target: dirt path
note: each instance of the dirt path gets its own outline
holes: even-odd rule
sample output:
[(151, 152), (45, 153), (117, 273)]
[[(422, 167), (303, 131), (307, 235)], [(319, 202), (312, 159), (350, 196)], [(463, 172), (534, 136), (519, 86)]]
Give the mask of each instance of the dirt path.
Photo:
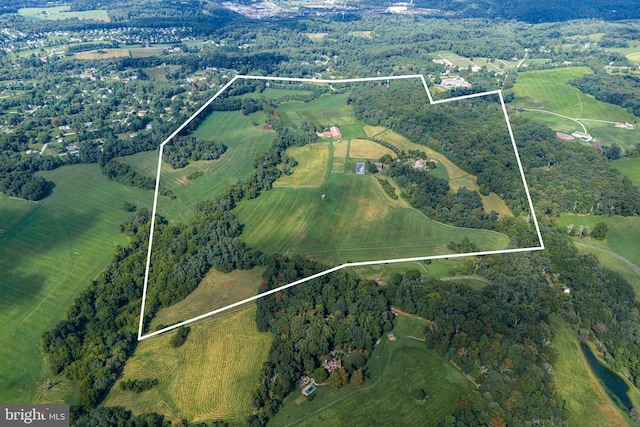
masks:
[(623, 263), (633, 270), (636, 274), (640, 275), (640, 268), (623, 257), (612, 251), (598, 247), (594, 245), (588, 243), (582, 242), (574, 242), (574, 243), (588, 247), (605, 253), (615, 258)]

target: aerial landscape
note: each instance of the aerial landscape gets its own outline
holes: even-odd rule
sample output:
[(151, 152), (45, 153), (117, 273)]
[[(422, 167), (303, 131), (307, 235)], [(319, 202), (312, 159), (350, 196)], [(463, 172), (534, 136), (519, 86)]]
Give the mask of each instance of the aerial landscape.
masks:
[[(480, 426), (640, 426), (640, 8), (630, 0), (544, 2), (536, 7), (526, 2), (417, 0), (406, 2), (326, 0), (240, 1), (7, 0), (0, 7), (0, 367), (0, 405), (29, 410), (41, 404), (68, 404), (68, 424), (75, 426)], [(8, 408), (0, 425), (17, 425)]]

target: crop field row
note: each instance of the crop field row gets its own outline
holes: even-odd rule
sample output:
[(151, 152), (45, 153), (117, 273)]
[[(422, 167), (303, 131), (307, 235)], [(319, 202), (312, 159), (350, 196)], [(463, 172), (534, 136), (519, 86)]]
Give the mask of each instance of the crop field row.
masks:
[[(454, 411), (457, 398), (473, 390), (473, 384), (453, 366), (425, 347), (423, 342), (408, 338), (408, 335), (420, 337), (426, 324), (423, 320), (404, 315), (397, 315), (394, 330), (397, 340), (392, 342), (385, 338), (372, 353), (367, 366), (371, 377), (359, 387), (348, 385), (336, 391), (327, 386), (319, 387), (314, 400), (300, 399), (300, 393), (294, 392), (285, 400), (285, 404), (271, 421), (270, 426), (325, 426), (346, 425), (359, 426), (382, 425), (435, 425), (441, 422)], [(427, 396), (424, 402), (416, 402), (410, 393), (417, 388), (422, 388)]]
[(0, 383), (0, 400), (8, 403), (33, 401), (36, 390), (51, 374), (45, 366), (39, 347), (41, 335), (62, 318), (63, 311), (78, 294), (110, 261), (116, 246), (126, 244), (127, 239), (119, 233), (118, 226), (131, 214), (123, 211), (123, 202), (127, 201), (141, 208), (151, 206), (153, 192), (127, 187), (108, 181), (95, 164), (64, 167), (40, 174), (56, 184), (50, 197), (36, 204), (3, 197), (0, 206), (1, 227), (4, 231), (0, 236), (0, 291), (3, 308), (0, 312), (0, 323), (4, 326), (0, 332), (0, 358), (4, 361)]
[(133, 357), (127, 362), (122, 379), (158, 378), (159, 384), (153, 389), (140, 393), (119, 390), (118, 383), (111, 391), (105, 402), (106, 406), (123, 405), (135, 413), (158, 412), (172, 419), (186, 418), (198, 422), (221, 419), (234, 424), (241, 424), (251, 412), (251, 393), (258, 377), (260, 369), (267, 356), (271, 343), (271, 334), (258, 332), (255, 325), (255, 306), (193, 326), (185, 345), (173, 349), (169, 344), (171, 333), (143, 341), (139, 344)]
[[(330, 142), (320, 142), (312, 145), (306, 145), (302, 147), (292, 147), (287, 150), (287, 154), (291, 156), (298, 162), (298, 166), (295, 167), (292, 174), (288, 176), (282, 176), (274, 185), (274, 187), (295, 187), (299, 186), (304, 187), (321, 187), (327, 170), (327, 160), (330, 154)], [(299, 172), (304, 170), (304, 173)]]

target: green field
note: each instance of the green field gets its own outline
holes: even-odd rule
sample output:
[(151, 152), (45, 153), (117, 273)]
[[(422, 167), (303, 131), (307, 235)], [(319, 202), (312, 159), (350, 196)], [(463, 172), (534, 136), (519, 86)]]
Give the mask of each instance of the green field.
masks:
[(30, 19), (57, 20), (63, 20), (75, 18), (83, 20), (96, 20), (110, 22), (110, 19), (106, 10), (76, 11), (71, 11), (71, 6), (56, 6), (58, 7), (38, 8), (25, 8), (19, 9), (19, 14)]
[(120, 390), (117, 382), (104, 402), (105, 406), (124, 406), (137, 414), (145, 412), (155, 412), (163, 414), (172, 420), (184, 418), (197, 422), (222, 419), (234, 425), (245, 425), (244, 421), (251, 413), (251, 394), (258, 379), (261, 366), (266, 359), (272, 341), (271, 334), (258, 332), (255, 323), (255, 305), (240, 311), (191, 326), (191, 331), (185, 344), (179, 348), (172, 348), (169, 344), (171, 333), (145, 340), (139, 344), (133, 356), (127, 361), (122, 379), (158, 378), (159, 383), (155, 388), (141, 393), (136, 393)]
[(46, 366), (39, 349), (41, 334), (51, 328), (61, 319), (64, 310), (78, 294), (110, 261), (116, 246), (127, 244), (127, 239), (119, 233), (118, 227), (130, 214), (123, 211), (122, 207), (125, 200), (140, 207), (151, 207), (153, 192), (125, 187), (107, 180), (101, 173), (98, 164), (67, 166), (40, 174), (56, 184), (51, 196), (37, 203), (5, 198), (0, 199), (0, 226), (4, 231), (0, 236), (0, 294), (3, 298), (0, 313), (0, 358), (3, 362), (0, 372), (0, 401), (8, 403), (30, 402), (35, 400), (58, 401), (62, 398), (72, 398), (73, 389), (63, 382), (45, 395), (40, 388), (47, 378), (54, 378)]
[[(159, 214), (173, 220), (184, 221), (192, 215), (194, 207), (201, 201), (211, 199), (238, 181), (250, 177), (253, 172), (253, 160), (259, 151), (267, 151), (271, 144), (274, 136), (274, 132), (262, 130), (264, 122), (264, 113), (259, 112), (245, 116), (238, 112), (215, 112), (206, 118), (193, 134), (200, 139), (219, 141), (229, 147), (219, 160), (193, 162), (183, 169), (173, 169), (167, 162), (163, 163), (160, 182), (166, 188), (170, 190), (176, 195), (175, 199), (159, 196), (157, 208)], [(156, 176), (158, 160), (158, 151), (137, 154), (118, 160), (128, 164), (148, 176)], [(191, 182), (186, 176), (197, 171), (204, 174)], [(167, 145), (164, 150), (170, 150), (171, 146)]]
[(580, 225), (587, 226), (592, 230), (598, 222), (605, 222), (609, 228), (608, 237), (603, 241), (599, 241), (589, 237), (582, 238), (580, 241), (601, 248), (610, 250), (623, 257), (640, 269), (640, 252), (638, 249), (638, 242), (640, 242), (640, 218), (636, 217), (582, 215), (562, 214), (559, 220), (560, 227), (566, 227), (571, 224), (578, 228)]
[[(329, 174), (323, 186), (319, 188), (294, 189), (290, 188), (275, 188), (254, 199), (241, 202), (234, 212), (245, 228), (241, 238), (251, 247), (267, 253), (297, 254), (311, 257), (331, 264), (338, 265), (348, 261), (352, 262), (413, 257), (450, 253), (446, 245), (449, 241), (460, 241), (466, 236), (483, 250), (500, 249), (506, 246), (508, 239), (504, 234), (483, 230), (458, 228), (434, 222), (416, 210), (405, 205), (401, 200), (393, 201), (388, 198), (373, 176), (359, 176), (343, 173)], [(321, 194), (326, 194), (326, 199), (322, 199)]]
[(229, 273), (223, 273), (213, 269), (208, 272), (196, 289), (183, 300), (171, 306), (160, 310), (153, 319), (150, 326), (150, 330), (157, 330), (159, 325), (171, 325), (181, 321), (188, 320), (208, 312), (256, 295), (259, 285), (262, 280), (263, 267), (256, 267), (251, 270), (235, 270)]
[(591, 426), (595, 427), (614, 426), (628, 426), (630, 421), (627, 416), (623, 414), (599, 384), (599, 380), (593, 375), (585, 357), (580, 349), (576, 331), (572, 330), (559, 316), (553, 315), (552, 324), (555, 334), (552, 344), (558, 356), (557, 361), (554, 365), (554, 381), (561, 396), (565, 399), (566, 407), (566, 422), (568, 426)]
[[(592, 97), (569, 85), (568, 81), (593, 73), (588, 67), (570, 67), (557, 69), (530, 71), (519, 74), (514, 90), (515, 96), (513, 105), (519, 108), (544, 110), (574, 119), (580, 119), (589, 133), (600, 138), (600, 143), (607, 145), (615, 142), (625, 147), (640, 142), (640, 134), (636, 131), (631, 131), (614, 127), (615, 122), (625, 122), (633, 123), (639, 119), (621, 107), (596, 100)], [(579, 124), (565, 118), (546, 113), (532, 112), (525, 112), (527, 116), (545, 123), (555, 130), (567, 133), (584, 130)], [(613, 123), (604, 123), (591, 120), (601, 120)]]
[[(638, 251), (638, 243), (640, 239), (640, 218), (636, 217), (608, 216), (592, 216), (564, 214), (559, 218), (559, 224), (565, 231), (567, 226), (573, 224), (576, 229), (580, 226), (588, 226), (592, 230), (597, 223), (603, 221), (609, 226), (608, 237), (602, 242), (589, 237), (573, 237), (577, 248), (586, 253), (591, 253), (597, 256), (600, 261), (604, 266), (620, 272), (634, 288), (636, 294), (640, 299), (640, 251)], [(623, 258), (622, 260), (607, 252), (607, 251)]]
[(620, 159), (612, 162), (610, 164), (626, 176), (632, 181), (635, 186), (640, 186), (640, 158), (631, 158), (627, 157), (627, 158)]
[[(390, 341), (385, 337), (372, 353), (366, 366), (371, 376), (359, 387), (348, 385), (336, 391), (327, 386), (320, 386), (313, 401), (302, 398), (298, 390), (285, 399), (284, 405), (270, 422), (269, 426), (359, 426), (386, 425), (390, 426), (411, 425), (431, 426), (441, 422), (454, 411), (457, 398), (473, 390), (475, 386), (452, 365), (433, 352), (426, 349), (424, 343), (418, 340), (407, 338), (407, 334), (422, 339), (421, 332), (427, 323), (423, 320), (404, 315), (397, 315), (395, 321), (394, 332), (398, 340)], [(410, 394), (415, 388), (422, 388), (427, 396), (424, 402), (416, 402)]]
[(279, 89), (271, 88), (267, 88), (262, 91), (262, 93), (265, 97), (271, 99), (281, 99), (290, 96), (311, 95), (312, 91), (302, 90), (289, 89), (285, 89), (277, 88)]
[[(366, 134), (362, 128), (366, 125), (356, 120), (353, 113), (353, 108), (347, 104), (348, 93), (335, 95), (326, 94), (315, 100), (305, 103), (294, 101), (281, 104), (278, 108), (278, 112), (281, 116), (283, 125), (287, 127), (300, 126), (303, 121), (319, 126), (331, 126), (338, 125), (345, 139), (350, 139), (360, 137), (366, 137)], [(348, 125), (356, 125), (354, 128)]]

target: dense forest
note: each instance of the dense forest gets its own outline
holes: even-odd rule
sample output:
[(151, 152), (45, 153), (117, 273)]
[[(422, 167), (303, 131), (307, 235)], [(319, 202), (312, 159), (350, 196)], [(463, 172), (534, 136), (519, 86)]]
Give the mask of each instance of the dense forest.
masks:
[[(391, 330), (393, 315), (379, 286), (373, 281), (362, 280), (353, 274), (340, 271), (313, 280), (290, 290), (259, 299), (256, 320), (259, 331), (272, 331), (274, 338), (268, 359), (262, 366), (259, 385), (254, 392), (254, 402), (257, 412), (249, 418), (249, 425), (264, 425), (277, 410), (282, 401), (294, 387), (295, 382), (303, 375), (312, 375), (331, 351), (338, 352), (345, 368), (346, 379), (363, 366), (383, 330)], [(273, 256), (268, 263), (259, 292), (263, 292), (328, 269), (308, 259)]]
[[(519, 175), (515, 154), (504, 123), (504, 116), (498, 104), (489, 99), (474, 99), (433, 106), (425, 105), (424, 96), (407, 85), (392, 85), (387, 88), (381, 86), (373, 90), (367, 88), (354, 90), (350, 99), (357, 117), (370, 124), (390, 127), (419, 144), (425, 145), (444, 154), (469, 173), (477, 176), (481, 194), (496, 193), (503, 199), (515, 214), (528, 212), (522, 181)], [(596, 151), (577, 142), (559, 141), (552, 130), (541, 124), (516, 116), (511, 119), (520, 158), (536, 205), (541, 206), (544, 213), (565, 212), (630, 215), (640, 214), (640, 190), (611, 166), (607, 158)]]

